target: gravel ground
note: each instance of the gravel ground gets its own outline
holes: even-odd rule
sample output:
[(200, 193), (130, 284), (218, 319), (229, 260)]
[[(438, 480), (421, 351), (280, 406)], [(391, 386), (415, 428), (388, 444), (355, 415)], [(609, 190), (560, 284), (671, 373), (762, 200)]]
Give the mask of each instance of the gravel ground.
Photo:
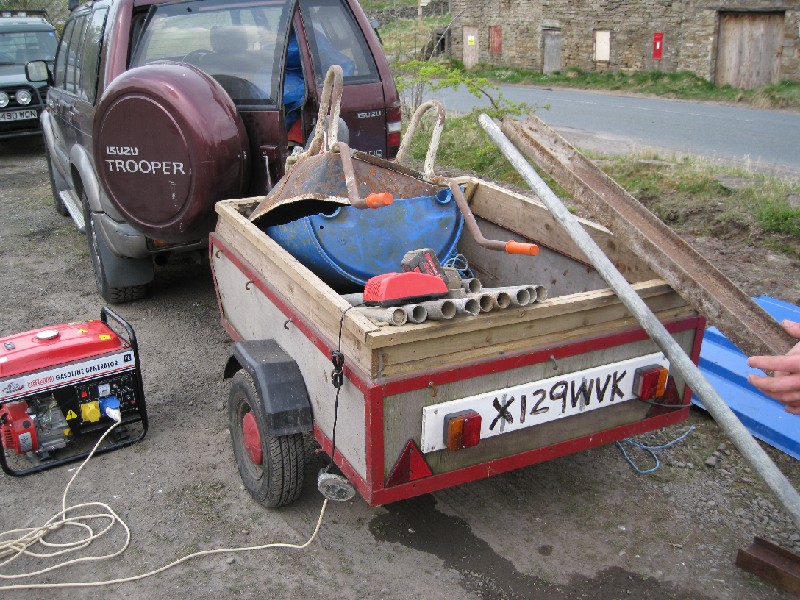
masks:
[[(636, 474), (614, 444), (404, 502), (371, 509), (361, 499), (328, 507), (318, 538), (305, 550), (279, 549), (210, 556), (182, 564), (155, 577), (106, 588), (5, 592), (3, 598), (151, 598), (171, 599), (292, 597), (305, 598), (569, 599), (576, 598), (780, 599), (792, 597), (734, 566), (736, 552), (758, 535), (800, 553), (800, 536), (780, 506), (705, 412), (695, 411), (687, 423), (640, 437), (651, 444), (663, 444), (694, 428), (684, 440), (659, 453), (661, 468), (649, 475)], [(47, 582), (106, 580), (144, 573), (198, 549), (306, 541), (315, 526), (322, 502), (313, 482), (323, 459), (318, 455), (309, 460), (303, 497), (290, 507), (272, 512), (255, 503), (243, 488), (233, 461), (225, 417), (227, 386), (221, 376), (229, 342), (220, 324), (209, 268), (185, 259), (159, 270), (150, 298), (117, 309), (134, 326), (140, 343), (151, 428), (142, 443), (93, 459), (71, 489), (67, 504), (96, 500), (110, 504), (132, 529), (132, 545), (117, 559), (96, 564), (77, 564), (39, 578)], [(97, 317), (103, 302), (96, 293), (84, 241), (68, 219), (54, 213), (41, 143), (0, 143), (0, 245), (0, 336), (47, 325)], [(25, 478), (0, 477), (0, 531), (40, 524), (60, 509), (62, 492), (75, 467), (63, 467)], [(740, 281), (748, 293), (779, 295), (782, 285), (759, 288), (759, 283), (786, 278), (786, 262), (776, 256), (774, 276)], [(795, 460), (766, 448), (796, 486), (800, 473)], [(89, 551), (96, 555), (123, 540), (119, 528)], [(24, 558), (0, 569), (0, 573), (13, 573), (34, 568), (32, 559)], [(731, 256), (710, 249), (709, 258), (724, 264)], [(650, 457), (628, 449), (643, 467), (651, 466)]]

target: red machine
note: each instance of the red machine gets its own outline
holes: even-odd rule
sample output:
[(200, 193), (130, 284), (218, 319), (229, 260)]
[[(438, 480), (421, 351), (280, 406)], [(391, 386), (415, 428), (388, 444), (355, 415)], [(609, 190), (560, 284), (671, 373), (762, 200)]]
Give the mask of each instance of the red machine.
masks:
[[(58, 325), (0, 338), (0, 439), (4, 451), (0, 453), (0, 465), (6, 473), (17, 477), (85, 458), (100, 436), (120, 417), (121, 422), (97, 453), (101, 453), (129, 445), (144, 438), (148, 425), (136, 337), (132, 327), (109, 308), (102, 308), (100, 320)], [(127, 339), (122, 338), (108, 324), (108, 316), (126, 331)]]

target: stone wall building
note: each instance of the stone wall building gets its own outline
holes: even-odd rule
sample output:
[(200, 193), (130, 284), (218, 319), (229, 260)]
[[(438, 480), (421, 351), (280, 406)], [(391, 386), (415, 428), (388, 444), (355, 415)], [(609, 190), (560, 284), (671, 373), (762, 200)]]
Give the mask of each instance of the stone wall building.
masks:
[(781, 3), (774, 0), (451, 0), (452, 29), (451, 54), (469, 66), (479, 63), (514, 66), (546, 73), (576, 67), (588, 71), (614, 70), (633, 71), (652, 69), (667, 71), (690, 71), (720, 85), (728, 84), (738, 88), (750, 88), (783, 80), (800, 81), (800, 4)]

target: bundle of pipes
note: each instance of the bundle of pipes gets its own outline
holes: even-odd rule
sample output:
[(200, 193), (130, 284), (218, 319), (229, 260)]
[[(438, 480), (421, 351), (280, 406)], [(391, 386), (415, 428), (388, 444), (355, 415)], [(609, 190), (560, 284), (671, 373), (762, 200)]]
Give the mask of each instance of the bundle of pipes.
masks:
[(389, 307), (371, 306), (364, 305), (363, 295), (359, 293), (342, 295), (354, 308), (375, 322), (398, 326), (410, 323), (418, 324), (427, 321), (449, 320), (459, 315), (475, 316), (482, 313), (514, 307), (523, 307), (536, 302), (541, 302), (547, 298), (547, 289), (541, 285), (525, 285), (494, 288), (483, 288), (478, 278), (461, 279), (462, 285), (461, 290), (451, 290), (447, 297), (434, 300)]

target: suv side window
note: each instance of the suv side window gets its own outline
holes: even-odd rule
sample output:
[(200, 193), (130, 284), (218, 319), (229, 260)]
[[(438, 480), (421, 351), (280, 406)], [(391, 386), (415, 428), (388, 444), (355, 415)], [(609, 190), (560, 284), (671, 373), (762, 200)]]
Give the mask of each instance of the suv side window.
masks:
[(108, 9), (104, 8), (94, 12), (87, 26), (80, 60), (82, 67), (80, 82), (80, 95), (91, 103), (95, 102), (98, 81), (101, 45)]
[(321, 87), (328, 69), (332, 64), (339, 64), (343, 70), (345, 84), (354, 83), (368, 83), (380, 81), (378, 70), (366, 40), (358, 24), (348, 6), (340, 0), (300, 0), (301, 11), (313, 59), (316, 82)]
[(66, 84), (65, 85), (66, 90), (75, 93), (77, 92), (77, 83), (80, 78), (81, 68), (81, 62), (80, 45), (87, 22), (87, 15), (83, 15), (76, 18), (76, 23), (71, 36), (67, 52)]
[(68, 46), (75, 26), (76, 20), (73, 19), (68, 22), (66, 26), (60, 42), (56, 59), (54, 78), (54, 83), (55, 87), (61, 88), (65, 87), (67, 59)]
[(81, 44), (88, 19), (88, 15), (83, 15), (75, 19), (75, 29), (72, 30), (72, 38), (70, 39), (67, 66), (67, 91), (78, 93), (78, 80), (80, 82), (82, 65), (81, 64)]

